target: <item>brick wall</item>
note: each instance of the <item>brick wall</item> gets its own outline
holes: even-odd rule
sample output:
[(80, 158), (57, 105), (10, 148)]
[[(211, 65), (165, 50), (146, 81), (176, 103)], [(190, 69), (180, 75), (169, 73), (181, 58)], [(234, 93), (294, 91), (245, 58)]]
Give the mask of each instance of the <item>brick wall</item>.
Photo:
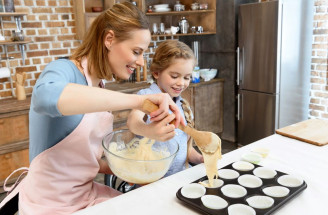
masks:
[(311, 69), (311, 88), (310, 93), (311, 97), (309, 109), (309, 118), (317, 118), (328, 119), (328, 55), (328, 0), (315, 0), (314, 10), (315, 10), (313, 27), (314, 25), (313, 34), (312, 56)]
[[(18, 45), (8, 46), (8, 55), (14, 57), (14, 59), (0, 61), (1, 67), (9, 67), (12, 75), (16, 73), (25, 72), (27, 73), (27, 80), (25, 83), (25, 90), (27, 94), (31, 94), (35, 82), (46, 65), (59, 57), (68, 56), (72, 53), (72, 50), (78, 46), (80, 42), (75, 39), (75, 24), (72, 4), (72, 0), (15, 0), (14, 3), (16, 12), (23, 12), (29, 14), (21, 18), (22, 22), (22, 28), (26, 39), (33, 41), (25, 45), (25, 65), (23, 65), (22, 59)], [(3, 17), (2, 20), (4, 31), (3, 33), (7, 41), (11, 39), (11, 31), (16, 29), (16, 26), (14, 17)], [(0, 99), (13, 97), (11, 90), (9, 78), (0, 78)], [(0, 46), (0, 52), (1, 58), (5, 58), (4, 46)]]

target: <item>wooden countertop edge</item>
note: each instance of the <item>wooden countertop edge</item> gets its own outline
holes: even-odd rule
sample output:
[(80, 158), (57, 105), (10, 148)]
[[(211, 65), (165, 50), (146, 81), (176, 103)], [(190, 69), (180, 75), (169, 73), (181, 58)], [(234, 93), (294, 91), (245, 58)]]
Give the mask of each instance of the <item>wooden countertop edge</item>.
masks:
[[(28, 110), (30, 109), (31, 96), (28, 96), (26, 100), (22, 100), (20, 101), (15, 98), (5, 99), (0, 100), (0, 114), (0, 118), (6, 117), (10, 116), (7, 114), (14, 112)], [(149, 86), (150, 84), (145, 82), (135, 83), (128, 83), (124, 82), (126, 83), (106, 83), (105, 88), (111, 90), (118, 91), (124, 93), (133, 93)], [(204, 85), (211, 84), (217, 82), (224, 82), (224, 79), (213, 79), (211, 80), (206, 82), (202, 81), (199, 83), (191, 83), (189, 87), (196, 87)]]

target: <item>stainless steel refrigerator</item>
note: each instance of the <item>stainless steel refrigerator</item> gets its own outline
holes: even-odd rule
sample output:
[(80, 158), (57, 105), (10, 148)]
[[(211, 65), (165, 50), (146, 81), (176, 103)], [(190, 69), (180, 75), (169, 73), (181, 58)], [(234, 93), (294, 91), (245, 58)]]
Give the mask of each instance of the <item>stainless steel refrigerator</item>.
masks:
[(237, 76), (238, 93), (237, 98), (238, 141), (242, 146), (275, 133), (276, 129), (307, 119), (309, 102), (312, 37), (313, 15), (314, 0), (281, 0), (279, 1), (273, 1), (240, 5), (238, 20)]

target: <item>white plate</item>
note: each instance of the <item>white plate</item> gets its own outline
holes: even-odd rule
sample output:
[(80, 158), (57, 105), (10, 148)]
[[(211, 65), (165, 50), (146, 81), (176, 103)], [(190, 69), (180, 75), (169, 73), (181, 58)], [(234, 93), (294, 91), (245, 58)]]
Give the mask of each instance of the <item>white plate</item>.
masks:
[(205, 194), (206, 192), (206, 188), (204, 186), (197, 183), (192, 183), (185, 186), (181, 189), (181, 193), (184, 197), (193, 199), (198, 198), (199, 198)]
[(266, 209), (272, 207), (274, 203), (274, 199), (270, 198), (272, 197), (265, 196), (255, 195), (257, 196), (253, 196), (246, 199), (246, 202), (252, 207), (258, 209)]
[(289, 187), (297, 187), (302, 185), (304, 180), (299, 177), (290, 175), (283, 175), (278, 178), (278, 183), (281, 185)]
[(169, 6), (169, 4), (159, 4), (152, 6), (156, 9), (163, 8), (168, 8)]
[(234, 179), (238, 178), (240, 174), (236, 171), (231, 169), (219, 169), (218, 172), (219, 177), (225, 179)]
[(249, 188), (255, 188), (260, 187), (263, 183), (261, 179), (256, 176), (250, 174), (246, 174), (241, 176), (238, 178), (238, 183), (243, 186)]
[(266, 167), (259, 167), (253, 170), (253, 174), (258, 177), (265, 179), (269, 179), (274, 178), (277, 174), (278, 173), (274, 170), (270, 168)]
[(228, 206), (228, 202), (222, 198), (218, 196), (214, 195), (205, 195), (201, 197), (201, 200), (204, 206), (211, 209), (222, 209), (227, 207)]
[(171, 11), (171, 8), (159, 8), (154, 10), (156, 12), (166, 12)]
[(264, 193), (269, 196), (279, 198), (284, 197), (288, 195), (290, 191), (288, 188), (281, 186), (270, 186), (272, 187), (267, 187), (262, 190), (263, 192)]

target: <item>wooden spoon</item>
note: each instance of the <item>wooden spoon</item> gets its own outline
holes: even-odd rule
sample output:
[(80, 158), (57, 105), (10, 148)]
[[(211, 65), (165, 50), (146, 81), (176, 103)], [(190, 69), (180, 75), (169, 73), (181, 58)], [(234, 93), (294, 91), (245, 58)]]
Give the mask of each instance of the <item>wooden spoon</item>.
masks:
[[(193, 138), (198, 148), (203, 152), (211, 154), (216, 152), (219, 149), (221, 141), (219, 137), (215, 134), (211, 132), (201, 131), (199, 131), (189, 126), (184, 126), (180, 124), (178, 128), (180, 129), (189, 135)], [(147, 112), (148, 113), (150, 113), (157, 110), (159, 107), (153, 103), (149, 100), (145, 100), (143, 106), (143, 110)], [(174, 124), (175, 120), (173, 120), (170, 124)]]

